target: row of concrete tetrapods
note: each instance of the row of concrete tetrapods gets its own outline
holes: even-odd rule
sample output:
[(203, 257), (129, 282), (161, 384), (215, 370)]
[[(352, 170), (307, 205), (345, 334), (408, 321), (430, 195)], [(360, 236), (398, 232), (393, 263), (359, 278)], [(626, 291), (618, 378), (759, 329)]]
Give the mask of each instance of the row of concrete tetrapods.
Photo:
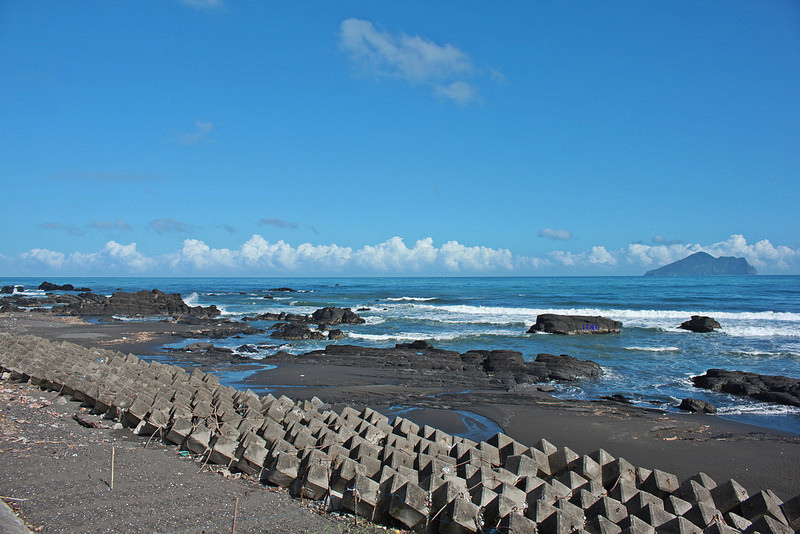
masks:
[(347, 510), (376, 522), (421, 532), (464, 533), (486, 532), (541, 533), (643, 533), (738, 532), (785, 533), (800, 530), (800, 495), (783, 503), (770, 489), (751, 495), (734, 479), (718, 484), (702, 472), (681, 482), (674, 474), (635, 466), (601, 449), (585, 456), (542, 440), (532, 446), (524, 445), (501, 433), (480, 444), (397, 416), (392, 420), (369, 408), (360, 411), (347, 407), (337, 413), (317, 398), (296, 403), (287, 397), (262, 396), (221, 385), (214, 375), (110, 351), (34, 337), (0, 334), (0, 366), (4, 379), (24, 380), (84, 402), (96, 412), (122, 421), (137, 434), (155, 436), (198, 455), (200, 460), (229, 467), (259, 478), (261, 483), (289, 488), (294, 495), (324, 502), (330, 510)]

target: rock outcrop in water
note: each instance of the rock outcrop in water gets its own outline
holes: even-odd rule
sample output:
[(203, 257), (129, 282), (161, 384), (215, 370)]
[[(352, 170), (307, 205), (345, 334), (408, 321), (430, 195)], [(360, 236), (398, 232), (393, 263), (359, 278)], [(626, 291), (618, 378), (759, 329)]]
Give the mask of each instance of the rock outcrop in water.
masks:
[(309, 315), (280, 312), (279, 313), (271, 312), (264, 313), (254, 317), (244, 317), (242, 321), (287, 321), (292, 323), (307, 324), (329, 325), (352, 324), (365, 324), (365, 320), (349, 308), (329, 307), (324, 307)]
[(687, 257), (662, 267), (645, 272), (645, 276), (705, 276), (728, 275), (756, 275), (756, 269), (749, 264), (745, 258), (723, 257), (716, 258), (705, 252), (697, 252)]
[(190, 307), (182, 299), (180, 294), (167, 294), (154, 288), (151, 292), (145, 290), (134, 293), (116, 292), (110, 297), (88, 293), (83, 293), (77, 296), (67, 295), (58, 297), (58, 301), (62, 304), (57, 311), (74, 315), (87, 316), (111, 316), (116, 315), (128, 317), (166, 316), (177, 317), (190, 316), (202, 319), (212, 318), (220, 314), (216, 306), (202, 307)]
[(266, 358), (265, 363), (294, 363), (357, 366), (368, 368), (393, 368), (404, 373), (414, 373), (417, 381), (428, 383), (457, 384), (462, 386), (501, 385), (509, 388), (517, 384), (546, 382), (551, 380), (570, 381), (596, 378), (602, 375), (602, 370), (596, 362), (585, 361), (566, 355), (539, 354), (534, 362), (526, 362), (520, 352), (505, 350), (474, 350), (463, 353), (435, 348), (426, 341), (416, 341), (412, 343), (398, 344), (393, 348), (378, 348), (349, 345), (329, 345), (324, 349), (297, 355), (281, 352)]
[(598, 317), (570, 315), (546, 314), (542, 314), (537, 317), (537, 321), (528, 331), (528, 333), (536, 333), (540, 332), (569, 335), (582, 334), (596, 334), (619, 333), (622, 326), (621, 322), (598, 316)]
[(76, 288), (71, 284), (58, 285), (45, 281), (39, 285), (38, 289), (45, 291), (64, 291), (87, 292), (92, 291), (88, 288)]
[(691, 379), (695, 387), (746, 397), (761, 401), (794, 406), (800, 406), (800, 379), (783, 376), (763, 375), (755, 373), (717, 369), (710, 369), (703, 375), (695, 376)]
[(699, 333), (706, 333), (711, 332), (715, 329), (721, 329), (721, 324), (711, 317), (703, 316), (691, 316), (691, 319), (682, 323), (679, 328)]

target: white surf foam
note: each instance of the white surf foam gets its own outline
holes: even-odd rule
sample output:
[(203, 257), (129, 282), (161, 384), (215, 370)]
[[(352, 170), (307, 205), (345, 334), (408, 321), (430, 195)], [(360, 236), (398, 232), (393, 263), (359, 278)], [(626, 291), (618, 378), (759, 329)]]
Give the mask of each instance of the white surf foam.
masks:
[(624, 350), (636, 351), (655, 352), (677, 352), (681, 350), (679, 347), (668, 346), (666, 347), (650, 347), (632, 346), (630, 347), (623, 347)]
[(704, 310), (689, 311), (671, 310), (648, 310), (581, 308), (523, 308), (458, 305), (404, 304), (402, 311), (407, 316), (449, 324), (468, 323), (495, 324), (533, 324), (538, 315), (548, 313), (568, 315), (600, 316), (623, 322), (623, 328), (655, 328), (665, 331), (686, 332), (677, 328), (679, 324), (687, 320), (693, 315), (712, 316), (722, 324), (722, 332), (735, 337), (800, 337), (800, 313), (767, 311), (755, 312), (727, 312)]
[(423, 302), (437, 300), (437, 297), (407, 297), (388, 297), (384, 300), (394, 302)]

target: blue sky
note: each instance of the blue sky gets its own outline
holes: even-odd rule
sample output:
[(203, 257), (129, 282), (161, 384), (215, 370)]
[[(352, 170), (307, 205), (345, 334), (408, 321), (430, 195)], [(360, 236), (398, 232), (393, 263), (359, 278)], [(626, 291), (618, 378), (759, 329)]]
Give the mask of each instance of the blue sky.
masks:
[(795, 1), (423, 2), (265, 2), (222, 0), (163, 0), (133, 2), (0, 2), (0, 184), (3, 192), (0, 251), (0, 275), (468, 275), (636, 275), (702, 249), (716, 255), (744, 256), (764, 274), (800, 274), (800, 4)]

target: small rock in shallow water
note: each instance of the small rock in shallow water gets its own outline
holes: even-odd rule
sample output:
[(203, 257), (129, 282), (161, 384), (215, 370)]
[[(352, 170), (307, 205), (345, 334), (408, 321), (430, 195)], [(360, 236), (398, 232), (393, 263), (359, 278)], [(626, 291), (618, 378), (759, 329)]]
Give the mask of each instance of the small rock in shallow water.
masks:
[(686, 411), (697, 413), (712, 414), (717, 412), (716, 406), (711, 403), (697, 399), (687, 398), (681, 401), (679, 408)]

